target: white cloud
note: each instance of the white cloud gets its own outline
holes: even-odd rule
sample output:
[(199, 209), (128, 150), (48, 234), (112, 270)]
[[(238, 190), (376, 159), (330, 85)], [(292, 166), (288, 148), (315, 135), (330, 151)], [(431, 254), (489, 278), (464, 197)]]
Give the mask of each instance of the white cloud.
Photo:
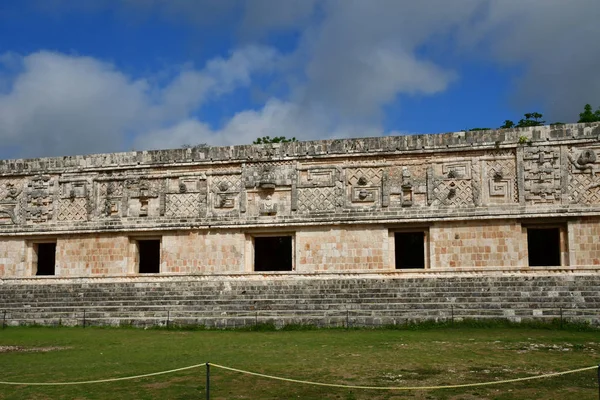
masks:
[(22, 59), (23, 71), (14, 78), (9, 92), (0, 96), (0, 137), (4, 144), (21, 147), (21, 155), (54, 155), (96, 151), (115, 151), (123, 148), (123, 132), (137, 127), (142, 122), (138, 116), (148, 108), (147, 99), (148, 84), (143, 80), (132, 80), (109, 65), (88, 57), (75, 57), (49, 52), (37, 52)]
[[(532, 101), (545, 103), (547, 120), (573, 121), (584, 103), (600, 104), (600, 52), (596, 51), (600, 28), (596, 21), (600, 8), (598, 0), (455, 0), (321, 0), (258, 0), (246, 3), (233, 0), (150, 0), (122, 0), (118, 2), (86, 0), (89, 10), (118, 7), (124, 15), (134, 15), (142, 11), (168, 16), (171, 21), (188, 21), (201, 28), (207, 24), (230, 19), (240, 31), (240, 41), (256, 41), (270, 32), (289, 30), (299, 33), (298, 48), (289, 49), (285, 57), (270, 47), (248, 46), (233, 51), (229, 57), (210, 60), (200, 70), (188, 64), (165, 86), (157, 87), (152, 79), (131, 78), (109, 64), (95, 59), (45, 52), (35, 53), (23, 58), (23, 70), (16, 76), (0, 76), (0, 138), (10, 145), (22, 146), (24, 154), (33, 155), (109, 151), (122, 148), (125, 133), (135, 134), (135, 148), (177, 147), (186, 143), (232, 144), (247, 143), (262, 135), (295, 137), (302, 139), (379, 134), (384, 108), (404, 96), (431, 95), (445, 91), (456, 79), (465, 79), (457, 69), (460, 59), (491, 61), (498, 65), (515, 65), (524, 71), (511, 94), (515, 102), (526, 111)], [(199, 107), (238, 88), (251, 86), (256, 73), (271, 73), (278, 84), (285, 81), (291, 94), (287, 97), (266, 96), (261, 110), (240, 110), (216, 130), (194, 116)]]
[(260, 111), (242, 111), (233, 116), (223, 128), (214, 130), (205, 124), (195, 119), (188, 119), (170, 127), (153, 131), (138, 137), (136, 141), (136, 148), (160, 149), (165, 148), (176, 148), (185, 145), (194, 145), (204, 143), (208, 143), (212, 145), (222, 145), (251, 144), (256, 138), (266, 136), (284, 136), (288, 138), (295, 137), (299, 140), (322, 139), (337, 137), (376, 136), (385, 133), (380, 129), (370, 125), (333, 125), (326, 113), (315, 110), (308, 111), (293, 103), (272, 99)]
[(139, 135), (185, 118), (211, 96), (219, 96), (251, 83), (251, 75), (258, 71), (272, 68), (277, 54), (270, 48), (250, 46), (233, 52), (228, 59), (219, 58), (211, 60), (202, 71), (186, 68), (164, 89), (154, 87), (145, 79), (135, 79), (124, 74), (113, 65), (90, 57), (74, 56), (49, 52), (38, 52), (21, 58), (22, 68), (11, 80), (7, 90), (0, 94), (0, 136), (5, 146), (17, 147), (19, 156), (41, 156), (118, 151), (126, 148), (128, 135)]

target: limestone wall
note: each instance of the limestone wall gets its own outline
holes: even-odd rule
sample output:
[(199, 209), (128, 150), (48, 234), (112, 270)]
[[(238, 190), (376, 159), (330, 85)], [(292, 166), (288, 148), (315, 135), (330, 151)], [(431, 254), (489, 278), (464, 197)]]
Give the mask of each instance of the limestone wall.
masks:
[(496, 221), (475, 222), (475, 221), (433, 225), (430, 229), (430, 236), (432, 252), (432, 265), (451, 267), (494, 267), (501, 266), (512, 267), (527, 266), (527, 239), (526, 234), (523, 230), (521, 224), (513, 220), (500, 220)]
[(300, 272), (353, 271), (383, 271), (395, 269), (394, 231), (412, 229), (422, 230), (426, 241), (425, 268), (528, 267), (527, 228), (552, 225), (560, 229), (560, 266), (600, 265), (600, 123), (494, 131), (304, 142), (264, 145), (199, 148), (38, 159), (0, 161), (0, 276), (11, 277), (35, 275), (36, 244), (50, 241), (56, 243), (56, 274), (62, 276), (124, 275), (137, 273), (138, 258), (137, 241), (144, 238), (160, 239), (160, 272), (170, 274), (239, 273), (254, 271), (254, 242), (257, 235), (285, 235), (293, 238), (292, 271)]

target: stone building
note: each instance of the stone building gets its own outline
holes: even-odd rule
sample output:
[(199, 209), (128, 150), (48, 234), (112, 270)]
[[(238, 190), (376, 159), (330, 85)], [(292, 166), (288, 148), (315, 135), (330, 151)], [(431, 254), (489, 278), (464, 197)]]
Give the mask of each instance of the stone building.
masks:
[(593, 267), (600, 265), (600, 124), (591, 124), (494, 131), (222, 147), (212, 147), (7, 161), (0, 162), (0, 277), (13, 278), (52, 275), (60, 277), (127, 276), (139, 274), (220, 274), (290, 271), (294, 273), (343, 272), (381, 272), (403, 270)]
[[(600, 257), (600, 123), (551, 126), (506, 130), (221, 147), (211, 147), (0, 161), (0, 295), (11, 285), (51, 282), (88, 282), (95, 278), (118, 281), (203, 276), (235, 276), (239, 279), (269, 279), (273, 277), (378, 274), (386, 277), (437, 273), (453, 275), (552, 272), (565, 275), (576, 273), (598, 276)], [(591, 305), (598, 307), (597, 296)]]

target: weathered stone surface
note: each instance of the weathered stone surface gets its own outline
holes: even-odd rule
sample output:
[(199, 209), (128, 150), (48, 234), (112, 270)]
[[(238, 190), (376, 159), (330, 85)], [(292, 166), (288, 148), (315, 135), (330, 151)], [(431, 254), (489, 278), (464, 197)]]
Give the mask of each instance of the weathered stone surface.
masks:
[(372, 274), (301, 276), (282, 275), (269, 277), (245, 276), (217, 276), (165, 278), (91, 279), (32, 281), (6, 281), (0, 292), (0, 301), (6, 314), (6, 323), (10, 325), (38, 323), (52, 325), (82, 325), (85, 317), (87, 325), (165, 325), (168, 319), (171, 324), (189, 324), (213, 327), (232, 327), (271, 322), (279, 326), (296, 323), (324, 326), (366, 326), (403, 323), (431, 319), (446, 321), (467, 318), (507, 318), (514, 321), (533, 319), (548, 320), (562, 318), (566, 321), (584, 321), (600, 325), (600, 275), (592, 271), (557, 270), (536, 272), (500, 272), (471, 275), (460, 275), (455, 273), (419, 274)]
[(560, 230), (560, 266), (579, 267), (600, 266), (600, 123), (479, 132), (284, 143), (277, 144), (198, 148), (67, 157), (0, 161), (0, 278), (30, 277), (36, 275), (36, 245), (49, 241), (56, 244), (55, 275), (66, 277), (125, 276), (138, 274), (140, 258), (136, 243), (141, 240), (160, 241), (160, 274), (254, 273), (254, 238), (280, 235), (292, 238), (292, 271), (298, 273), (390, 271), (396, 269), (395, 231), (418, 231), (425, 239), (425, 269), (529, 268), (528, 229), (543, 226)]

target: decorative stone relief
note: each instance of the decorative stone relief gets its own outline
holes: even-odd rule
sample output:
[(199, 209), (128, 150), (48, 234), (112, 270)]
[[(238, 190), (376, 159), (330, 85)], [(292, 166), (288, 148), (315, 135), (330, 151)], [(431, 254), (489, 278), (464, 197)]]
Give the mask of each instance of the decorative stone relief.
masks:
[(206, 213), (206, 200), (207, 192), (206, 175), (199, 176), (183, 176), (167, 179), (167, 191), (165, 201), (166, 205), (165, 212), (165, 216), (170, 217), (198, 217)]
[(386, 192), (389, 197), (389, 207), (411, 207), (416, 205), (421, 206), (426, 205), (426, 194), (427, 192), (426, 177), (424, 166), (422, 165), (396, 166), (388, 168), (388, 177), (387, 188), (384, 184), (384, 199), (386, 196)]
[(600, 165), (598, 162), (598, 154), (600, 148), (575, 148), (570, 150), (568, 155), (570, 170), (568, 187), (569, 199), (570, 203), (589, 204), (600, 204)]
[(26, 222), (35, 223), (44, 223), (52, 220), (54, 216), (55, 206), (55, 179), (48, 175), (37, 175), (32, 177), (25, 187), (25, 196), (24, 217)]
[(518, 193), (516, 175), (516, 164), (514, 158), (506, 159), (502, 159), (482, 160), (483, 194), (483, 204), (495, 204), (518, 203)]
[(162, 210), (160, 197), (161, 193), (161, 180), (157, 179), (150, 179), (146, 177), (131, 177), (126, 179), (125, 184), (125, 188), (127, 196), (127, 216), (138, 217), (157, 217), (165, 214)]
[(532, 204), (557, 203), (561, 201), (560, 174), (560, 158), (558, 149), (546, 146), (542, 147), (525, 147), (523, 154), (524, 190), (525, 201)]
[(297, 193), (297, 211), (300, 213), (312, 213), (333, 212), (343, 204), (342, 195), (343, 192), (340, 180), (341, 170), (335, 166), (309, 166), (298, 168)]
[(298, 188), (298, 212), (333, 212), (336, 208), (336, 187), (317, 187), (313, 188)]
[(474, 206), (474, 201), (472, 181), (472, 170), (470, 161), (455, 162), (445, 163), (441, 165), (436, 164), (428, 169), (428, 202), (430, 206), (445, 206), (468, 207)]
[(97, 213), (98, 217), (119, 217), (124, 216), (124, 196), (125, 192), (124, 187), (124, 179), (118, 180), (98, 180), (96, 185)]
[(211, 177), (211, 193), (213, 210), (218, 211), (232, 211), (240, 208), (241, 176), (236, 174), (237, 175), (216, 175)]
[(73, 180), (65, 181), (59, 180), (60, 186), (60, 197), (58, 201), (57, 221), (84, 221), (88, 219), (89, 211), (88, 192), (87, 188), (89, 184), (84, 180)]
[(376, 207), (381, 205), (382, 190), (383, 168), (363, 167), (352, 167), (345, 170), (347, 194), (347, 206), (352, 207)]
[(22, 192), (23, 188), (23, 179), (4, 179), (0, 181), (0, 224), (18, 224), (18, 214), (17, 207), (19, 203), (19, 196)]
[(249, 215), (269, 216), (284, 215), (289, 215), (292, 208), (292, 199), (296, 177), (296, 172), (292, 163), (288, 162), (275, 162), (271, 163), (246, 164), (243, 168), (243, 178), (246, 191), (247, 201), (247, 211)]

